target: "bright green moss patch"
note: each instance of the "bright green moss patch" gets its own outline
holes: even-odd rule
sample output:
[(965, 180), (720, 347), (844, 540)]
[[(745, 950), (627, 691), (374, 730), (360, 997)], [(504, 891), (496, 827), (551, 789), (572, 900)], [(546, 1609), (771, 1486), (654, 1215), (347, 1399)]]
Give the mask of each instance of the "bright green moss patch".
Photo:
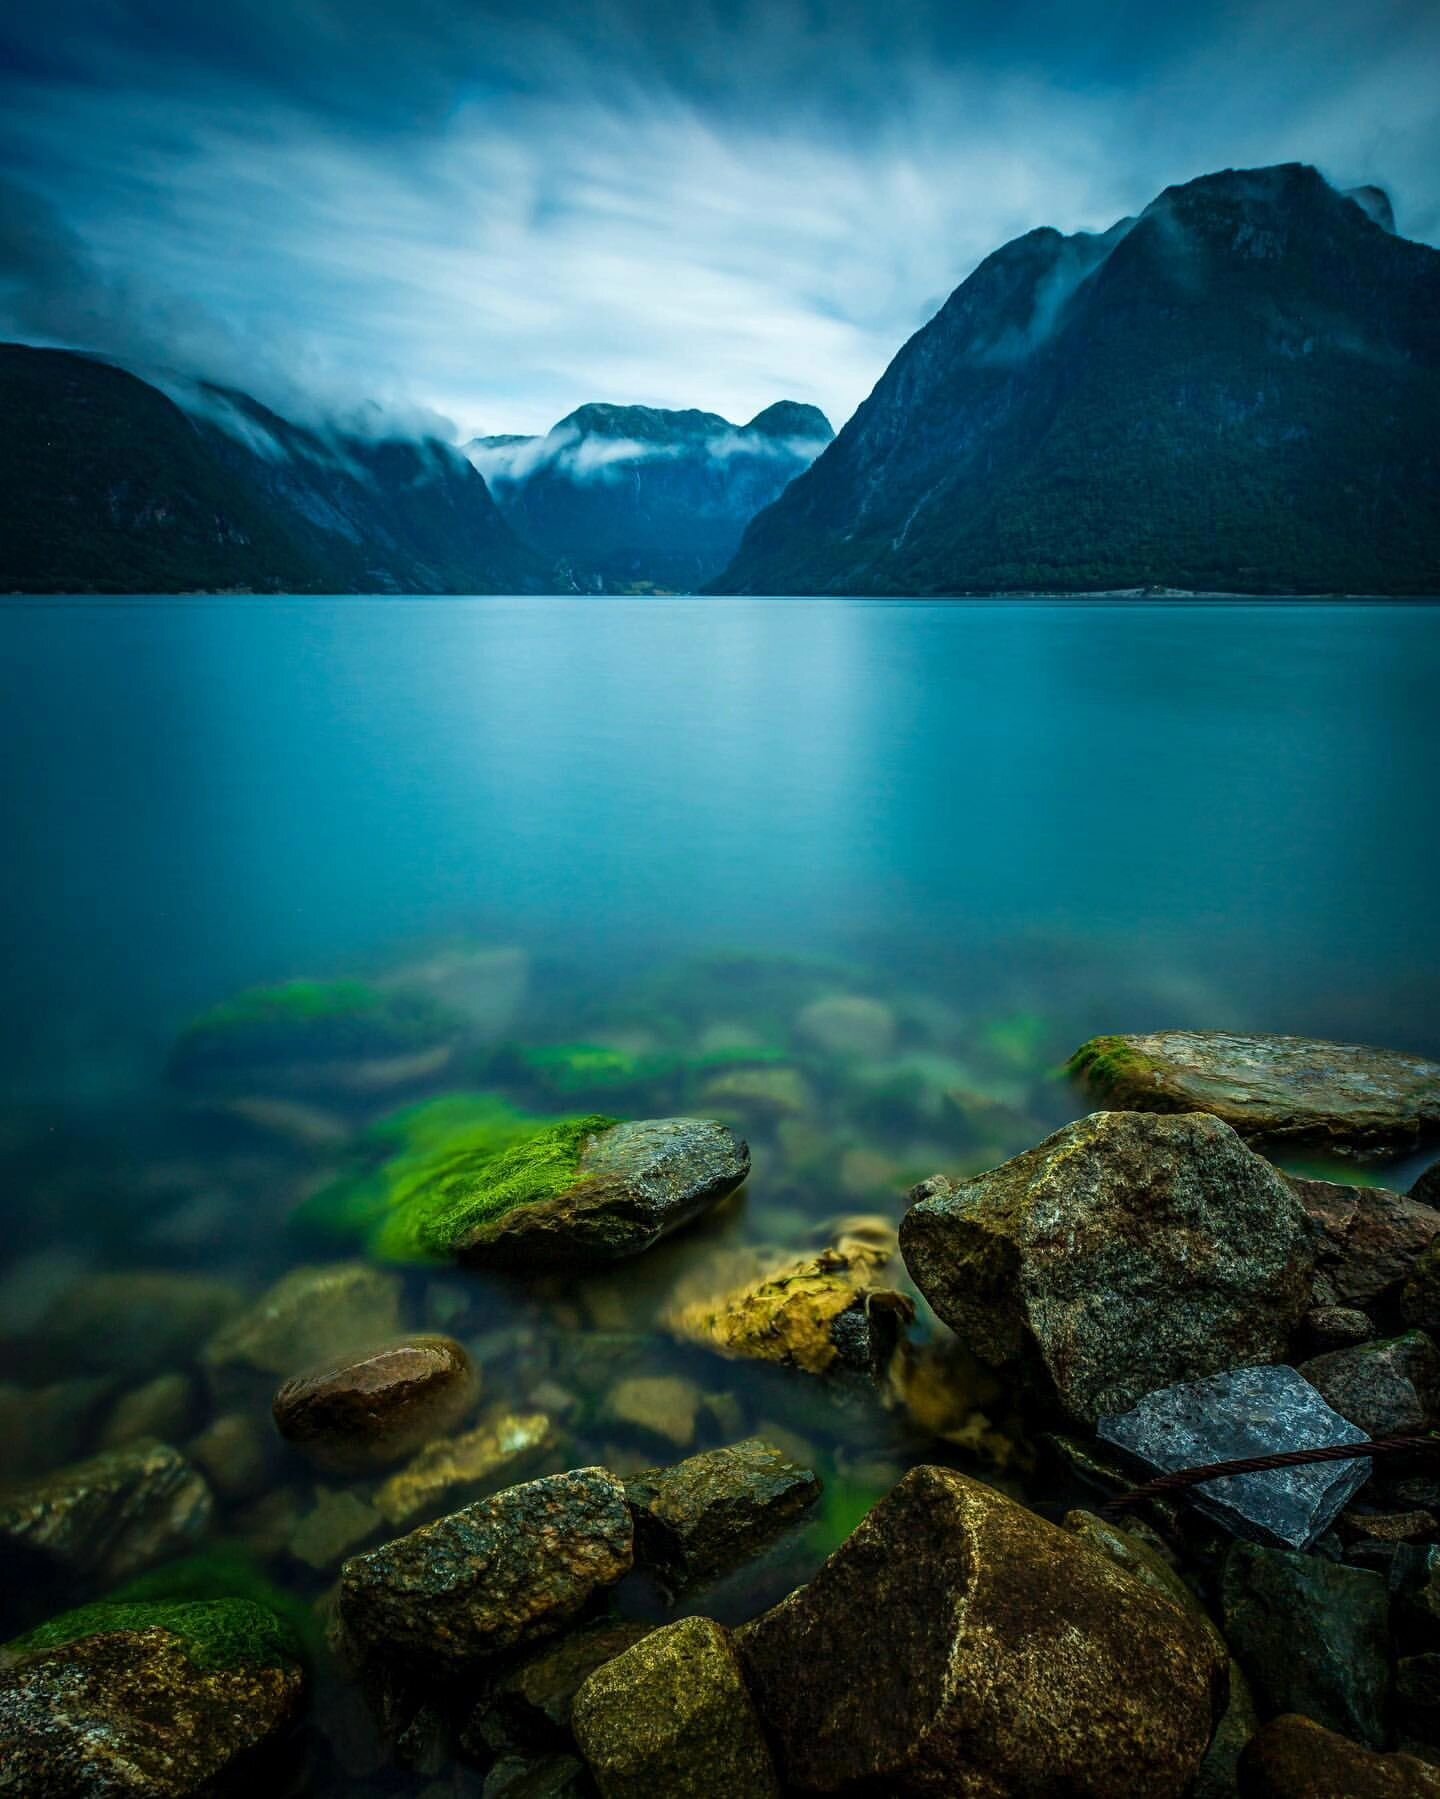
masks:
[(370, 1246), (385, 1260), (408, 1262), (446, 1258), (478, 1228), (516, 1209), (559, 1197), (585, 1178), (578, 1170), (587, 1138), (618, 1123), (613, 1117), (593, 1114), (554, 1122), (503, 1148), (470, 1150), (426, 1166), (408, 1169), (394, 1202), (374, 1232)]
[(249, 1600), (228, 1598), (214, 1600), (97, 1602), (63, 1614), (5, 1646), (12, 1653), (24, 1654), (53, 1649), (87, 1637), (124, 1631), (163, 1629), (182, 1639), (189, 1659), (199, 1668), (271, 1667), (292, 1665), (300, 1660), (300, 1648), (292, 1628), (268, 1609)]
[(110, 1594), (106, 1603), (215, 1601), (229, 1599), (244, 1600), (282, 1620), (310, 1656), (317, 1654), (323, 1636), (311, 1607), (267, 1578), (253, 1554), (238, 1544), (219, 1543), (197, 1554), (164, 1564), (128, 1582)]
[(668, 1078), (676, 1073), (680, 1059), (664, 1051), (636, 1053), (601, 1044), (575, 1043), (522, 1048), (513, 1057), (518, 1072), (543, 1090), (561, 1096), (636, 1088)]
[(1152, 1071), (1152, 1063), (1121, 1036), (1101, 1036), (1092, 1039), (1075, 1052), (1067, 1065), (1067, 1072), (1071, 1078), (1082, 1081), (1102, 1094), (1145, 1078)]

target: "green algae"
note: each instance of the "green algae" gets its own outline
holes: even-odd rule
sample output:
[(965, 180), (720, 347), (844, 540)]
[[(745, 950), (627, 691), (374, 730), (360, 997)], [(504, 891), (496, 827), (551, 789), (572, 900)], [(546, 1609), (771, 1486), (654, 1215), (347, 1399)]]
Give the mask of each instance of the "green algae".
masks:
[(112, 1592), (104, 1603), (185, 1602), (243, 1600), (281, 1619), (310, 1658), (318, 1654), (324, 1634), (310, 1605), (270, 1580), (253, 1554), (238, 1543), (221, 1543), (143, 1573)]
[(591, 1092), (607, 1092), (634, 1089), (673, 1077), (681, 1067), (681, 1058), (667, 1051), (633, 1052), (600, 1043), (581, 1042), (527, 1047), (513, 1051), (511, 1059), (520, 1077), (557, 1096), (572, 1097)]
[(1097, 1036), (1081, 1046), (1071, 1057), (1066, 1065), (1067, 1075), (1104, 1095), (1145, 1078), (1154, 1066), (1122, 1036)]
[(97, 1602), (66, 1612), (4, 1646), (8, 1653), (21, 1656), (47, 1651), (93, 1636), (157, 1628), (179, 1637), (191, 1662), (200, 1669), (291, 1666), (301, 1660), (300, 1645), (291, 1627), (268, 1608), (246, 1599), (222, 1598), (194, 1600), (114, 1600)]
[(587, 1139), (619, 1122), (607, 1115), (591, 1114), (555, 1121), (502, 1148), (469, 1150), (426, 1165), (407, 1168), (391, 1205), (370, 1237), (371, 1250), (384, 1260), (406, 1263), (445, 1259), (478, 1228), (518, 1208), (560, 1197), (587, 1177), (580, 1172), (580, 1161)]

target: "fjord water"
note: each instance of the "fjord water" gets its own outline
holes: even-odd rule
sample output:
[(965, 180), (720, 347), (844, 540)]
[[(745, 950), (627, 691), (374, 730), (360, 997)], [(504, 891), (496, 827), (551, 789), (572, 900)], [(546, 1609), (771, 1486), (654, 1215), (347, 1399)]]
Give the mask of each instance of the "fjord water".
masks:
[[(334, 1257), (286, 1229), (290, 1210), (345, 1151), (205, 1114), (167, 1079), (168, 1048), (189, 1017), (250, 985), (302, 976), (375, 976), (446, 953), (501, 948), (529, 973), (501, 1027), (507, 1044), (598, 1043), (693, 1058), (747, 1037), (764, 1056), (756, 1078), (713, 1094), (699, 1076), (684, 1097), (727, 1116), (752, 1142), (755, 1172), (739, 1205), (637, 1261), (575, 1284), (407, 1273), (407, 1318), (478, 1345), (489, 1405), (558, 1407), (552, 1449), (521, 1474), (600, 1461), (633, 1468), (762, 1429), (823, 1469), (828, 1494), (814, 1530), (753, 1585), (693, 1600), (720, 1617), (744, 1617), (807, 1574), (910, 1460), (950, 1458), (1046, 1503), (1007, 1394), (981, 1378), (921, 1419), (844, 1394), (820, 1404), (814, 1377), (752, 1370), (670, 1342), (659, 1322), (666, 1292), (721, 1251), (766, 1244), (811, 1254), (845, 1216), (899, 1220), (906, 1185), (934, 1170), (992, 1166), (1086, 1108), (1058, 1067), (1091, 1034), (1172, 1026), (1295, 1031), (1439, 1054), (1440, 609), (1422, 604), (218, 598), (13, 601), (0, 610), (0, 899), (3, 1240), (0, 1344), (10, 1457), (25, 1443), (26, 1395), (108, 1368), (106, 1345), (46, 1338), (46, 1305), (79, 1275), (139, 1268), (230, 1280), (247, 1303), (294, 1265)], [(287, 1553), (284, 1520), (314, 1503), (313, 1477), (270, 1442), (281, 1525), (253, 1492), (223, 1502), (217, 1532), (237, 1538), (308, 1599), (330, 1579)], [(891, 1021), (864, 1056), (826, 1058), (795, 1021), (817, 994), (878, 1000)], [(612, 1376), (675, 1373), (705, 1402), (669, 1442), (612, 1407)], [(444, 1087), (505, 1085), (480, 1055), (436, 1078), (352, 1105), (344, 1129)], [(672, 1080), (616, 1094), (570, 1090), (573, 1107), (639, 1114), (674, 1103)], [(95, 1447), (122, 1380), (111, 1382), (66, 1441), (71, 1457)], [(523, 1105), (556, 1110), (554, 1094), (506, 1091)], [(331, 1791), (324, 1750), (307, 1790)], [(208, 1416), (201, 1382), (185, 1430)]]

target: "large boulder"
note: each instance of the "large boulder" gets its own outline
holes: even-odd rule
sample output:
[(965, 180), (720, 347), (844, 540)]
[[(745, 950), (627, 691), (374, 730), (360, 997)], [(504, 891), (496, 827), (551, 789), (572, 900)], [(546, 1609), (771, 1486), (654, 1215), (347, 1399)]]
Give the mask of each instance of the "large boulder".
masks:
[(1342, 1155), (1388, 1155), (1404, 1152), (1440, 1134), (1440, 1064), (1406, 1053), (1298, 1037), (1210, 1032), (1171, 1031), (1148, 1034), (1097, 1037), (1084, 1044), (1071, 1060), (1070, 1070), (1090, 1094), (1108, 1106), (1165, 1113), (1207, 1112), (1224, 1120), (1248, 1138), (1271, 1145), (1302, 1146)]
[(1188, 1608), (996, 1491), (947, 1468), (913, 1468), (806, 1586), (736, 1633), (759, 1708), (780, 1755), (782, 1777), (801, 1792), (828, 1792), (863, 1780), (890, 1794), (995, 1799), (1014, 1793), (1065, 1793), (1075, 1799), (1162, 1799), (1187, 1792), (1209, 1741), (1225, 1669), (1224, 1651)]
[(707, 1618), (693, 1616), (650, 1633), (590, 1675), (575, 1697), (571, 1721), (575, 1737), (604, 1799), (709, 1799), (720, 1793), (728, 1799), (778, 1799), (780, 1791), (766, 1743), (728, 1632)]
[(1135, 1112), (1103, 1112), (1077, 1121), (1001, 1167), (954, 1186), (940, 1177), (924, 1184), (901, 1225), (900, 1244), (909, 1271), (938, 1314), (971, 1349), (992, 1365), (1040, 1364), (1066, 1408), (1086, 1422), (1125, 1409), (1152, 1390), (1236, 1366), (1278, 1360), (1307, 1304), (1313, 1252), (1305, 1211), (1277, 1173), (1218, 1119), (1201, 1114), (1170, 1117)]
[(74, 1579), (111, 1585), (191, 1548), (205, 1534), (213, 1514), (213, 1497), (203, 1477), (172, 1447), (154, 1442), (143, 1442), (102, 1454), (37, 1479), (0, 1490), (0, 1564), (11, 1558), (37, 1557)]
[(399, 1262), (450, 1257), (464, 1263), (520, 1264), (606, 1261), (639, 1253), (735, 1191), (749, 1175), (749, 1148), (724, 1125), (712, 1120), (674, 1118), (619, 1122), (598, 1114), (552, 1123), (501, 1149), (484, 1148), (439, 1159), (432, 1167), (413, 1171), (376, 1227), (370, 1243), (376, 1255)]
[(1274, 1718), (1253, 1736), (1240, 1758), (1240, 1791), (1245, 1799), (1440, 1799), (1440, 1770), (1409, 1754), (1382, 1754), (1363, 1747), (1301, 1715), (1288, 1714)]
[(375, 1348), (362, 1355), (336, 1358), (287, 1381), (274, 1396), (273, 1413), (279, 1433), (324, 1469), (358, 1473), (403, 1459), (459, 1424), (474, 1403), (480, 1383), (464, 1347), (449, 1337), (429, 1336), (405, 1339)]
[(633, 1564), (633, 1527), (622, 1485), (602, 1468), (588, 1468), (542, 1478), (507, 1489), (345, 1563), (341, 1576), (337, 1611), (347, 1644), (362, 1656), (452, 1672), (555, 1633), (579, 1613), (593, 1595), (617, 1581)]
[(297, 1716), (305, 1685), (298, 1647), (289, 1630), (266, 1609), (244, 1599), (98, 1604), (68, 1613), (0, 1650), (0, 1793), (28, 1799), (178, 1799), (209, 1793), (237, 1762), (273, 1739)]

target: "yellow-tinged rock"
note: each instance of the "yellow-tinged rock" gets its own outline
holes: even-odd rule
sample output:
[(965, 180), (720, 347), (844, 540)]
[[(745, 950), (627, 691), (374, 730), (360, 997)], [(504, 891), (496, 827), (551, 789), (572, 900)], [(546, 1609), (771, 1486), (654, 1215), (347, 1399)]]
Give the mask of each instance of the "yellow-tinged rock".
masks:
[(386, 1480), (375, 1495), (375, 1504), (382, 1516), (393, 1525), (405, 1523), (437, 1505), (455, 1487), (478, 1483), (502, 1472), (509, 1474), (524, 1457), (546, 1445), (551, 1439), (551, 1421), (545, 1413), (505, 1414), (456, 1437), (439, 1439), (429, 1444), (403, 1469)]

